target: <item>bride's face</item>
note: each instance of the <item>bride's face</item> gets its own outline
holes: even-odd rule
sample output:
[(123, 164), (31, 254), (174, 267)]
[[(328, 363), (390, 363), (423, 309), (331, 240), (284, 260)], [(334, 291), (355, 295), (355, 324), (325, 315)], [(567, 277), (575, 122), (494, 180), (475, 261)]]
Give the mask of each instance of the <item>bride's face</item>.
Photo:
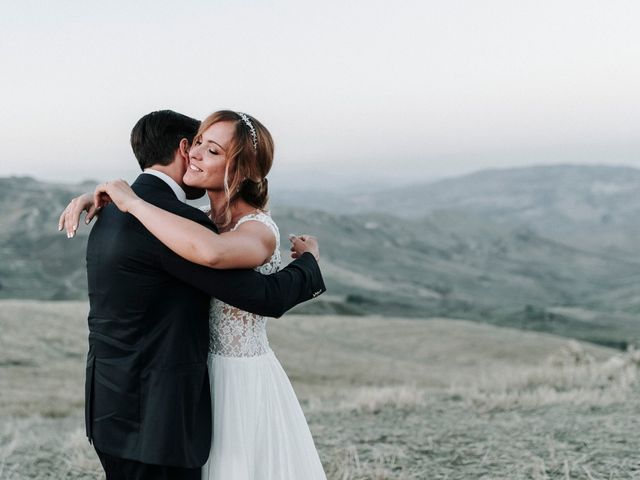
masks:
[(189, 152), (189, 164), (183, 179), (185, 185), (212, 190), (224, 190), (224, 176), (227, 160), (226, 151), (233, 137), (234, 131), (234, 123), (225, 121), (216, 123), (203, 132), (201, 138), (197, 138)]

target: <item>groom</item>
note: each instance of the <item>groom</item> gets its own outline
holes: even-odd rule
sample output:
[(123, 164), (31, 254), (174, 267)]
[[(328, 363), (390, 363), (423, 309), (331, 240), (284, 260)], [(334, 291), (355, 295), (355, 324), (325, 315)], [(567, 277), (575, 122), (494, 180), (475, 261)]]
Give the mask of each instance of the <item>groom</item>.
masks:
[[(200, 479), (200, 468), (208, 459), (212, 430), (210, 390), (206, 364), (209, 340), (208, 311), (212, 296), (241, 309), (267, 316), (280, 316), (290, 308), (325, 291), (323, 280), (316, 261), (317, 245), (311, 241), (302, 256), (277, 274), (265, 276), (251, 270), (214, 270), (193, 264), (179, 257), (158, 241), (133, 216), (120, 212), (112, 203), (104, 208), (90, 234), (87, 247), (88, 288), (90, 301), (89, 324), (89, 347), (86, 376), (86, 426), (88, 438), (92, 441), (109, 480), (179, 480)], [(159, 207), (206, 226), (214, 233), (217, 229), (203, 212), (186, 204), (186, 189), (182, 179), (188, 165), (188, 149), (198, 129), (199, 121), (172, 111), (157, 111), (142, 117), (131, 131), (131, 146), (143, 172), (132, 186), (138, 196)]]

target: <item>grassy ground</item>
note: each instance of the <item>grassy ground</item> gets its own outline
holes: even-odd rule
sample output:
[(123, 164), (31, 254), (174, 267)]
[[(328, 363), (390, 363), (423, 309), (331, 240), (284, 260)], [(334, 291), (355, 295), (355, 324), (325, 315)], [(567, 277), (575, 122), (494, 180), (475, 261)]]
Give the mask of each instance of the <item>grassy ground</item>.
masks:
[[(621, 353), (544, 334), (506, 329), (463, 321), (440, 319), (421, 320), (350, 317), (290, 316), (269, 322), (271, 344), (291, 378), (308, 419), (329, 479), (640, 479), (640, 389), (638, 385), (640, 357), (637, 352)], [(82, 414), (84, 361), (86, 349), (86, 304), (79, 302), (45, 302), (5, 300), (0, 303), (0, 479), (101, 479), (99, 464), (85, 438)]]

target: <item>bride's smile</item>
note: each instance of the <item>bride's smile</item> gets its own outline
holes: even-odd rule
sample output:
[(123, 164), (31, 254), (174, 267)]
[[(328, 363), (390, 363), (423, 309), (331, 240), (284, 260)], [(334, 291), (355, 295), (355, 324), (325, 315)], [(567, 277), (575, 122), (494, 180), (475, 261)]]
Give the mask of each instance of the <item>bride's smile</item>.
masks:
[(184, 176), (183, 180), (186, 185), (211, 190), (223, 190), (225, 173), (227, 168), (227, 151), (232, 142), (235, 131), (235, 125), (227, 120), (212, 125), (201, 134), (195, 138), (189, 153), (189, 164)]

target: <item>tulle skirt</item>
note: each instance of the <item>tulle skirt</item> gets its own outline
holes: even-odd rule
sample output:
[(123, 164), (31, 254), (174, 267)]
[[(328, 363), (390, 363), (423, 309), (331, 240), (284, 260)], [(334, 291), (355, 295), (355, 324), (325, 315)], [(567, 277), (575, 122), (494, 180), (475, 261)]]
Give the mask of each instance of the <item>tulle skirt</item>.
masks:
[(210, 456), (202, 471), (202, 480), (313, 480), (326, 478), (307, 423), (289, 379), (273, 352), (253, 357), (228, 357), (217, 355), (209, 355), (209, 370), (212, 392), (213, 432)]

